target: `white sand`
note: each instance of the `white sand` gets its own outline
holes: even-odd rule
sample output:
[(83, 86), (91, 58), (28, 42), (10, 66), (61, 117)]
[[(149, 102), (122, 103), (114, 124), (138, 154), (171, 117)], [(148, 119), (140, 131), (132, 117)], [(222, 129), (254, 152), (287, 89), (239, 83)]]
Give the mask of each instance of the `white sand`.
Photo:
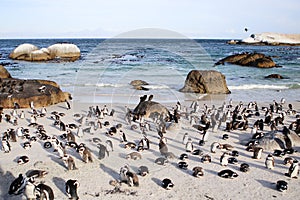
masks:
[[(119, 143), (119, 134), (112, 137), (104, 135), (110, 126), (98, 130), (93, 135), (86, 133), (83, 138), (76, 137), (77, 143), (85, 143), (92, 151), (94, 158), (94, 163), (83, 163), (78, 153), (69, 147), (66, 151), (74, 157), (78, 170), (67, 171), (61, 159), (58, 158), (58, 154), (51, 149), (47, 150), (43, 148), (44, 141), (39, 140), (33, 144), (30, 150), (23, 149), (22, 145), (26, 140), (19, 138), (16, 143), (11, 142), (12, 150), (9, 154), (0, 150), (0, 199), (26, 199), (23, 195), (16, 196), (7, 194), (9, 185), (20, 173), (24, 174), (31, 169), (41, 169), (46, 170), (50, 173), (42, 180), (53, 189), (56, 199), (68, 199), (65, 192), (65, 182), (69, 179), (77, 179), (80, 184), (78, 191), (80, 199), (119, 199), (123, 198), (130, 199), (235, 199), (298, 199), (300, 183), (298, 179), (292, 179), (284, 175), (288, 170), (289, 166), (283, 166), (283, 158), (275, 157), (275, 167), (273, 171), (265, 168), (265, 159), (269, 152), (264, 152), (261, 160), (255, 160), (251, 158), (253, 153), (245, 150), (246, 147), (240, 144), (241, 141), (251, 137), (251, 129), (244, 131), (236, 130), (229, 133), (224, 130), (224, 124), (219, 131), (212, 132), (209, 128), (210, 136), (205, 145), (200, 147), (198, 143), (201, 137), (196, 129), (192, 128), (188, 120), (181, 118), (181, 129), (174, 131), (169, 131), (165, 134), (167, 138), (169, 151), (174, 153), (177, 157), (185, 151), (185, 146), (181, 143), (185, 132), (193, 139), (194, 147), (202, 150), (212, 156), (212, 162), (204, 164), (200, 160), (199, 156), (189, 154), (188, 170), (179, 169), (176, 164), (180, 159), (174, 158), (165, 166), (160, 166), (154, 163), (155, 158), (161, 157), (158, 146), (158, 136), (154, 125), (151, 120), (152, 131), (147, 132), (148, 138), (151, 142), (150, 149), (142, 152), (142, 160), (126, 160), (125, 155), (133, 151), (122, 148), (124, 144)], [(52, 111), (64, 112), (66, 116), (61, 118), (64, 123), (77, 123), (73, 117), (74, 113), (86, 114), (90, 105), (84, 104), (74, 104), (72, 110), (66, 110), (64, 103), (47, 107), (48, 111), (46, 117), (38, 118), (38, 123), (43, 124), (49, 136), (60, 135), (64, 132), (53, 126), (53, 121), (50, 117)], [(150, 174), (145, 177), (139, 176), (140, 187), (131, 187), (123, 183), (120, 189), (135, 192), (132, 196), (123, 193), (105, 194), (115, 188), (108, 183), (112, 180), (119, 179), (120, 168), (127, 163), (132, 171), (136, 173), (139, 166), (144, 165), (149, 168)], [(124, 119), (125, 113), (125, 105), (112, 105), (116, 112), (113, 117), (107, 116), (102, 122), (109, 121), (111, 126), (120, 123), (124, 125), (122, 129), (126, 134), (128, 141), (137, 143), (142, 137), (140, 130), (131, 130)], [(230, 164), (226, 167), (221, 166), (219, 160), (223, 151), (219, 150), (214, 154), (210, 153), (210, 144), (216, 141), (232, 144), (240, 154), (237, 165)], [(110, 152), (110, 156), (102, 160), (98, 160), (98, 150), (95, 144), (89, 141), (94, 137), (98, 137), (104, 142), (108, 139), (112, 140), (114, 147), (114, 151)], [(0, 134), (9, 128), (28, 127), (29, 121), (19, 119), (19, 126), (14, 126), (3, 119), (0, 125)], [(240, 175), (235, 179), (225, 179), (218, 177), (217, 173), (223, 169), (231, 169)], [(275, 184), (279, 180), (286, 180), (289, 185), (288, 191), (283, 193), (276, 190)], [(176, 186), (171, 190), (165, 190), (160, 185), (160, 181), (165, 178), (170, 178)], [(200, 178), (192, 177), (192, 169), (196, 166), (204, 167), (204, 176)], [(29, 163), (18, 165), (15, 159), (26, 154), (30, 159)], [(239, 165), (244, 162), (250, 164), (250, 172), (244, 173), (239, 170)], [(288, 125), (295, 120), (295, 116), (288, 116), (285, 121)], [(294, 106), (299, 113), (300, 102), (293, 102)], [(229, 139), (225, 141), (221, 138), (224, 133), (229, 134)], [(296, 152), (292, 157), (300, 161), (300, 153)], [(202, 108), (205, 102), (211, 107), (211, 102), (198, 101)], [(25, 110), (26, 118), (29, 119), (31, 111)], [(34, 135), (35, 129), (29, 127), (31, 135)], [(189, 106), (191, 102), (181, 102), (184, 106)], [(221, 106), (222, 102), (214, 102), (217, 107)], [(255, 118), (248, 123), (252, 127)], [(12, 110), (4, 110), (5, 115)], [(136, 105), (127, 105), (133, 109)], [(41, 160), (41, 164), (34, 165)], [(104, 104), (99, 104), (101, 109)], [(287, 102), (283, 108), (287, 108)], [(175, 106), (170, 104), (168, 108)], [(95, 197), (96, 193), (100, 196)]]

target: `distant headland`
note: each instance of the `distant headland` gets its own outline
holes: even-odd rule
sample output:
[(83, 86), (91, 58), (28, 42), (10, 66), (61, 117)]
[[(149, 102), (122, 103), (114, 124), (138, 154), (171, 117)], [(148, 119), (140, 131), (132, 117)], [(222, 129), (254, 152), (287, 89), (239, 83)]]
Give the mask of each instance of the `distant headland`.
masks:
[(266, 33), (252, 34), (247, 38), (240, 40), (232, 40), (228, 41), (228, 44), (237, 44), (256, 45), (274, 45), (272, 46), (281, 45), (289, 45), (293, 46), (300, 45), (300, 34), (284, 34), (278, 33), (264, 32)]

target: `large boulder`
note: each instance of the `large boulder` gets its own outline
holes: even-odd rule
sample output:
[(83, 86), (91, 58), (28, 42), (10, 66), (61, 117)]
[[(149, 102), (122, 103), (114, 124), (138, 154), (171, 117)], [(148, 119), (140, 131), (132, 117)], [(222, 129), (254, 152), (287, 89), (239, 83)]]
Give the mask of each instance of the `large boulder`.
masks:
[(7, 68), (4, 68), (1, 64), (0, 67), (0, 78), (11, 78), (11, 77), (10, 73), (5, 69)]
[(272, 59), (272, 58), (261, 53), (240, 53), (242, 54), (237, 54), (229, 56), (218, 61), (215, 65), (224, 65), (225, 63), (229, 63), (242, 66), (248, 66), (262, 68), (269, 68), (278, 67)]
[(166, 107), (159, 103), (151, 100), (153, 96), (146, 100), (147, 96), (148, 95), (144, 95), (144, 96), (140, 98), (140, 101), (138, 105), (134, 108), (133, 113), (135, 116), (140, 117), (138, 116), (143, 116), (146, 118), (159, 119), (157, 118), (168, 120), (170, 117), (170, 113)]
[(229, 94), (230, 92), (228, 88), (226, 83), (225, 76), (221, 73), (217, 71), (213, 70), (194, 70), (190, 71), (186, 78), (184, 87), (179, 92), (195, 93), (220, 94)]
[(45, 80), (25, 80), (12, 78), (5, 68), (0, 65), (0, 107), (5, 108), (13, 108), (15, 103), (18, 103), (21, 108), (30, 108), (30, 102), (33, 100), (35, 107), (39, 107), (52, 105), (58, 103), (71, 99), (71, 95), (66, 92), (62, 92), (59, 86), (56, 82)]
[(33, 51), (38, 50), (38, 47), (32, 44), (31, 44), (26, 43), (22, 44), (17, 47), (10, 53), (9, 58), (13, 59), (22, 60), (28, 60), (30, 56), (30, 53)]
[(75, 44), (61, 43), (57, 43), (59, 44), (55, 44), (48, 47), (49, 53), (50, 51), (51, 58), (55, 59), (59, 58), (60, 59), (71, 61), (73, 61), (77, 60), (80, 56), (80, 50)]
[(66, 92), (62, 92), (62, 90), (58, 87), (56, 87), (56, 83), (52, 81), (42, 80), (24, 80), (11, 78), (9, 79), (2, 79), (0, 87), (0, 107), (7, 108), (14, 108), (14, 103), (18, 103), (21, 108), (30, 108), (30, 102), (33, 101), (36, 108), (37, 107), (47, 106), (63, 102), (71, 98), (70, 94)]
[(60, 43), (52, 45), (47, 48), (43, 48), (39, 49), (35, 46), (34, 45), (25, 43), (26, 44), (22, 44), (17, 47), (10, 53), (9, 58), (18, 60), (33, 61), (47, 61), (55, 59), (59, 60), (68, 61), (73, 61), (77, 60), (80, 56), (80, 50), (76, 45), (72, 44), (64, 43)]

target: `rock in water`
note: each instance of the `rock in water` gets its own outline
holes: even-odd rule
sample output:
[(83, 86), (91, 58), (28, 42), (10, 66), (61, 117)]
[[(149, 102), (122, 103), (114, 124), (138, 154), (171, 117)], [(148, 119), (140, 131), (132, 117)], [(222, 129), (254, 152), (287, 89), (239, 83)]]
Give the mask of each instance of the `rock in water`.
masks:
[(73, 61), (77, 60), (80, 56), (80, 49), (74, 44), (63, 43), (60, 43), (52, 45), (47, 48), (49, 50), (51, 58), (55, 59), (59, 58), (60, 59), (69, 61)]
[(267, 76), (265, 76), (265, 78), (269, 78), (280, 79), (284, 79), (284, 77), (279, 74), (271, 74)]
[(14, 59), (21, 60), (25, 60), (29, 59), (30, 55), (31, 52), (39, 49), (38, 48), (38, 47), (34, 45), (26, 43), (22, 44), (17, 47), (10, 53), (9, 58)]
[(221, 73), (217, 71), (213, 70), (194, 70), (190, 71), (185, 81), (185, 85), (184, 86), (179, 92), (195, 93), (220, 94), (227, 94), (231, 93), (228, 88), (226, 83), (225, 76)]
[(272, 59), (272, 58), (261, 53), (240, 53), (242, 54), (237, 54), (229, 56), (218, 61), (215, 65), (224, 65), (224, 63), (229, 63), (242, 66), (246, 66), (262, 68), (269, 68), (278, 67)]
[(59, 59), (65, 61), (73, 61), (77, 60), (80, 56), (80, 50), (75, 44), (61, 43), (56, 44), (52, 45), (47, 48), (43, 48), (39, 49), (35, 45), (24, 43), (26, 44), (22, 44), (17, 47), (10, 53), (9, 58), (18, 60), (33, 61), (47, 61), (55, 59)]
[(148, 85), (149, 85), (146, 81), (140, 80), (134, 80), (130, 82), (130, 85), (135, 86)]

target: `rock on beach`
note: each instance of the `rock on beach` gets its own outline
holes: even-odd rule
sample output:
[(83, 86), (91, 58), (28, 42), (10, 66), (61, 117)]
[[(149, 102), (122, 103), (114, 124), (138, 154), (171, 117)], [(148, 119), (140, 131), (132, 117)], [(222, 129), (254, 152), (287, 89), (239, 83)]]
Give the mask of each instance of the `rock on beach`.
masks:
[(229, 94), (230, 92), (227, 86), (225, 76), (221, 73), (217, 71), (213, 70), (194, 70), (190, 71), (186, 78), (184, 87), (180, 90), (180, 92), (191, 93), (195, 93), (220, 94)]

